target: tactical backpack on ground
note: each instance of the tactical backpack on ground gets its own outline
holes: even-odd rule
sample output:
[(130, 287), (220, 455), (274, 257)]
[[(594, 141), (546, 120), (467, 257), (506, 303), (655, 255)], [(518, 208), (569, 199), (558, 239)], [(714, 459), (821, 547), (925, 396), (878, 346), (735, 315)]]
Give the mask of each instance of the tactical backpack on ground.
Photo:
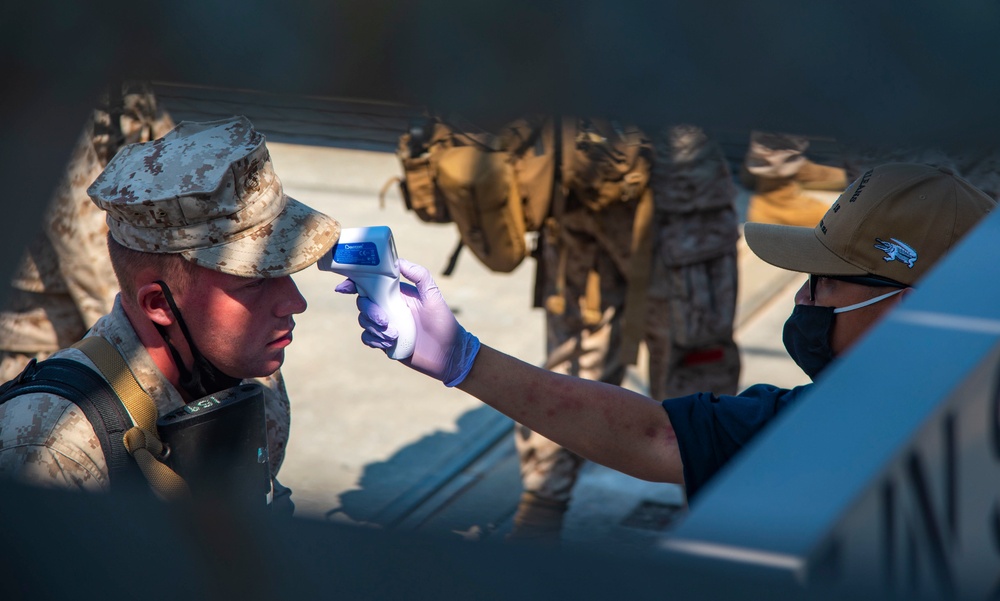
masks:
[[(389, 182), (399, 182), (405, 206), (425, 222), (457, 224), (461, 240), (444, 273), (451, 274), (462, 246), (468, 246), (482, 263), (492, 271), (511, 272), (532, 252), (525, 238), (528, 232), (539, 232), (568, 253), (568, 246), (561, 244), (563, 233), (561, 219), (566, 212), (583, 210), (597, 217), (606, 207), (623, 203), (633, 205), (636, 217), (631, 244), (624, 249), (613, 243), (603, 244), (629, 282), (626, 337), (637, 348), (649, 274), (653, 205), (649, 182), (652, 163), (652, 145), (637, 128), (624, 128), (609, 120), (541, 116), (516, 120), (496, 134), (484, 132), (471, 133), (433, 116), (415, 124), (400, 139), (397, 152), (404, 175)], [(556, 272), (557, 294), (545, 299), (538, 297), (540, 273), (536, 277), (536, 305), (560, 315), (565, 309), (565, 271)], [(588, 282), (587, 316), (596, 322), (600, 301), (599, 282)], [(635, 351), (624, 351), (624, 357), (634, 363)]]

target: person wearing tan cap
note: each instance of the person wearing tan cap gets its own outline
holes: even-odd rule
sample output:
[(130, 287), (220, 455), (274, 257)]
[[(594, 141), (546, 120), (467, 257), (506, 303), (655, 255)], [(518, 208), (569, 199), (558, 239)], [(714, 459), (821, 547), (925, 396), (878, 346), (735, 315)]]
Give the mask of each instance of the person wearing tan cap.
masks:
[[(736, 395), (693, 394), (659, 402), (620, 387), (551, 373), (483, 345), (456, 321), (426, 269), (401, 260), (401, 273), (416, 284), (403, 292), (418, 325), (414, 355), (403, 363), (476, 397), (505, 414), (584, 457), (642, 479), (685, 484), (689, 498), (780, 411), (803, 397), (813, 384), (787, 390), (759, 383)], [(814, 379), (865, 332), (911, 293), (923, 275), (993, 208), (997, 202), (949, 170), (918, 164), (885, 164), (864, 173), (836, 200), (816, 227), (748, 223), (744, 230), (749, 247), (765, 261), (810, 276), (795, 296), (796, 305), (784, 329), (783, 338), (791, 357)], [(391, 348), (398, 334), (386, 313), (368, 299), (358, 298), (363, 343), (374, 348)], [(349, 279), (336, 288), (341, 293), (355, 293), (354, 284)]]
[[(203, 123), (183, 122), (156, 141), (128, 145), (115, 155), (87, 191), (94, 203), (106, 212), (109, 254), (121, 289), (111, 311), (92, 327), (84, 338), (99, 337), (110, 342), (162, 416), (194, 400), (256, 378), (270, 377), (278, 371), (293, 337), (294, 315), (303, 312), (307, 304), (289, 275), (314, 264), (339, 239), (340, 223), (286, 195), (275, 172), (263, 137), (244, 116)], [(0, 406), (0, 474), (33, 484), (91, 491), (109, 490), (110, 465), (91, 421), (68, 399), (46, 391), (15, 395)], [(73, 346), (52, 355), (96, 369), (93, 360)], [(270, 454), (283, 456), (284, 437), (269, 437)], [(287, 497), (287, 490), (274, 481), (274, 491)], [(273, 421), (270, 406), (265, 406), (269, 426)], [(34, 363), (21, 376), (30, 376)]]

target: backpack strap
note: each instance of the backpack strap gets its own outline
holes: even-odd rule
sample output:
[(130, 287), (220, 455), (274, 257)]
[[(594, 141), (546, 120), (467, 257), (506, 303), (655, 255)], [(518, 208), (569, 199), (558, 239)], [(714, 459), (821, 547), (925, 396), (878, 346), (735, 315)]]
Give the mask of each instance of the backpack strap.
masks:
[(458, 259), (464, 246), (464, 242), (460, 237), (455, 247), (451, 253), (442, 274), (444, 276), (451, 276), (456, 268)]
[(122, 438), (126, 449), (133, 457), (156, 494), (164, 499), (173, 500), (189, 496), (190, 492), (184, 480), (159, 459), (165, 456), (166, 449), (160, 440), (156, 424), (158, 412), (154, 402), (139, 384), (128, 364), (114, 346), (101, 336), (89, 336), (72, 345), (87, 355), (99, 369), (131, 416), (135, 424), (125, 432)]
[(33, 359), (17, 377), (0, 388), (0, 404), (14, 397), (35, 393), (46, 393), (58, 395), (76, 404), (91, 424), (99, 441), (108, 466), (110, 486), (113, 492), (139, 488), (144, 481), (137, 466), (130, 457), (123, 440), (123, 435), (133, 425), (128, 412), (106, 382), (91, 369), (75, 361), (55, 357), (39, 363)]

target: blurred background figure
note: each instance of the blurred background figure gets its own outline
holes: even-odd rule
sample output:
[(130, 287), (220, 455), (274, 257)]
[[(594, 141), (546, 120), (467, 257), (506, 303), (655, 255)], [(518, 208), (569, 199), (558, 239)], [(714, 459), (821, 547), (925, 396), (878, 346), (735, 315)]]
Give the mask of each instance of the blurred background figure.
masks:
[(80, 339), (97, 320), (111, 310), (118, 286), (107, 251), (105, 213), (91, 201), (86, 190), (121, 147), (127, 144), (150, 141), (163, 135), (175, 125), (170, 115), (159, 107), (150, 86), (143, 82), (129, 82), (106, 92), (86, 120), (83, 130), (73, 150), (65, 174), (56, 187), (39, 232), (29, 245), (11, 282), (6, 305), (0, 313), (0, 381), (6, 381), (17, 375), (32, 358), (40, 360)]
[[(560, 297), (559, 312), (546, 302), (547, 356), (544, 367), (555, 372), (621, 385), (626, 373), (624, 322), (628, 302), (646, 302), (641, 333), (649, 354), (649, 395), (657, 400), (704, 390), (735, 395), (741, 364), (733, 333), (737, 286), (736, 244), (739, 234), (732, 175), (718, 145), (699, 127), (686, 125), (663, 128), (652, 136), (650, 185), (655, 208), (652, 227), (653, 255), (645, 272), (634, 275), (642, 279), (645, 298), (628, 297), (630, 255), (637, 203), (612, 203), (595, 212), (574, 198), (573, 186), (567, 186), (566, 210), (557, 216), (557, 228), (543, 228), (538, 251), (540, 283), (544, 298)], [(508, 539), (556, 545), (584, 459), (519, 424), (514, 433), (521, 466), (523, 492)]]

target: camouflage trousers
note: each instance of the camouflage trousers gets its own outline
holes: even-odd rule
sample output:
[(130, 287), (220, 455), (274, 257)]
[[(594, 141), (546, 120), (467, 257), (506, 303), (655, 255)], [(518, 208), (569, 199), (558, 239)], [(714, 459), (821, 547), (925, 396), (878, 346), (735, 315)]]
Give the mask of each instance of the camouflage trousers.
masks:
[[(683, 153), (660, 152), (662, 164), (671, 164), (670, 157), (683, 155), (685, 169), (659, 177), (656, 184), (665, 196), (678, 197), (696, 190), (710, 199), (713, 195), (723, 198), (678, 214), (663, 213), (658, 217), (643, 339), (648, 351), (649, 394), (658, 399), (701, 391), (735, 393), (740, 369), (739, 352), (732, 338), (737, 289), (736, 218), (732, 205), (732, 180), (717, 148), (708, 148), (703, 133), (676, 129), (663, 144), (683, 149)], [(614, 249), (606, 248), (609, 239), (619, 248), (627, 248), (632, 224), (632, 213), (611, 208), (599, 214), (599, 218), (566, 215), (561, 243), (569, 245), (569, 252), (561, 256), (558, 245), (543, 237), (540, 242), (539, 267), (546, 274), (555, 274), (562, 258), (565, 275), (565, 310), (561, 313), (546, 312), (547, 370), (620, 386), (627, 371), (619, 356), (623, 335), (622, 323), (627, 285)], [(514, 431), (524, 490), (550, 502), (568, 503), (584, 459), (521, 425)], [(584, 318), (588, 278), (596, 276), (600, 283), (600, 319)], [(557, 292), (553, 277), (545, 276), (542, 291), (547, 296)], [(727, 250), (708, 252), (706, 244)]]

